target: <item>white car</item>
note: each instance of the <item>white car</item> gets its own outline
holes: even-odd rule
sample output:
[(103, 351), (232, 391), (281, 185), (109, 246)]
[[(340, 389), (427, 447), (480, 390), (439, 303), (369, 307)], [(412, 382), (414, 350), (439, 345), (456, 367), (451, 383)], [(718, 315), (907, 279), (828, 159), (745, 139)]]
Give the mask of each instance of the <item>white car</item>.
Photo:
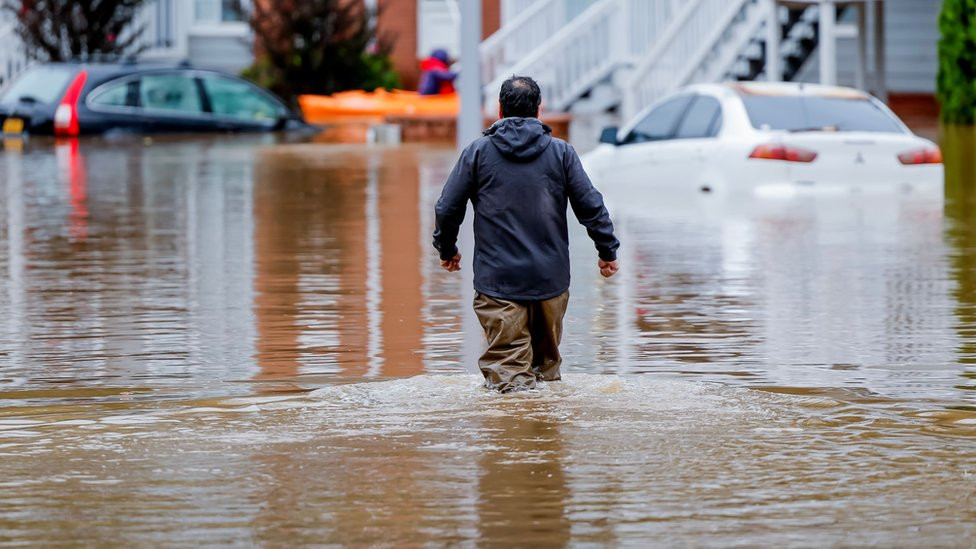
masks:
[(684, 189), (716, 193), (743, 190), (756, 194), (775, 194), (833, 190), (838, 192), (891, 190), (943, 195), (942, 153), (936, 144), (913, 134), (883, 103), (864, 92), (849, 88), (793, 83), (735, 82), (689, 86), (650, 106), (624, 128), (604, 128), (600, 146), (583, 156), (584, 166), (596, 184), (620, 196), (635, 193)]

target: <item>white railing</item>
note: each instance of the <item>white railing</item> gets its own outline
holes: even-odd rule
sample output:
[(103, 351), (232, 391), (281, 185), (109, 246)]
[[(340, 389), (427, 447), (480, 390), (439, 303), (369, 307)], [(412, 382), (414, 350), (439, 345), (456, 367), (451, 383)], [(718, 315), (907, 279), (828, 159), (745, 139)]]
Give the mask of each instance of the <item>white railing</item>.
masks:
[(482, 82), (492, 82), (503, 74), (511, 75), (510, 69), (536, 50), (567, 23), (565, 0), (537, 0), (482, 42), (479, 47)]
[[(591, 3), (585, 11), (566, 22), (564, 1), (540, 0), (487, 40), (482, 47), (484, 93), (487, 112), (493, 112), (498, 91), (503, 81), (513, 73), (530, 75), (539, 83), (547, 109), (557, 111), (565, 110), (583, 93), (612, 73), (615, 69), (634, 65), (662, 38), (662, 34), (681, 11), (688, 0), (601, 0)], [(491, 52), (504, 51), (507, 45), (517, 57), (500, 54), (496, 59)], [(536, 42), (523, 44), (514, 43), (519, 37)]]
[(0, 49), (0, 93), (23, 71), (28, 67), (31, 61), (27, 56), (26, 51), (19, 36), (16, 31), (16, 23), (8, 18), (9, 14), (3, 14), (0, 18), (0, 44), (4, 44)]
[(680, 8), (688, 0), (656, 0), (650, 1), (632, 0), (625, 2), (620, 2), (620, 8), (624, 13), (624, 20), (630, 25), (626, 28), (628, 44), (628, 54), (633, 57), (639, 56), (643, 53), (647, 52), (670, 22), (674, 19)]
[(616, 0), (604, 0), (594, 4), (569, 24), (562, 27), (547, 40), (520, 61), (492, 79), (485, 89), (487, 112), (493, 112), (498, 92), (504, 80), (513, 73), (530, 75), (539, 83), (546, 108), (552, 111), (563, 111), (576, 96), (584, 91), (586, 85), (597, 81), (611, 70), (616, 62), (614, 49), (620, 41), (613, 31), (622, 22), (616, 19), (621, 17)]
[(509, 24), (517, 17), (532, 6), (535, 2), (546, 1), (544, 0), (501, 0), (500, 9), (501, 22), (502, 26)]
[[(685, 0), (646, 56), (638, 63), (624, 87), (623, 116), (627, 120), (644, 107), (671, 91), (690, 82), (691, 77), (699, 71), (702, 64), (726, 34), (732, 30), (732, 26), (745, 8), (761, 9), (755, 0)], [(713, 73), (721, 72), (720, 76), (725, 73), (716, 68)]]
[(763, 7), (763, 3), (753, 0), (744, 3), (739, 14), (734, 17), (734, 21), (712, 46), (712, 50), (689, 77), (687, 83), (715, 82), (727, 79), (732, 72), (739, 57), (751, 45), (761, 50), (758, 43), (750, 44), (756, 36), (764, 36), (763, 31), (768, 21), (768, 15)]

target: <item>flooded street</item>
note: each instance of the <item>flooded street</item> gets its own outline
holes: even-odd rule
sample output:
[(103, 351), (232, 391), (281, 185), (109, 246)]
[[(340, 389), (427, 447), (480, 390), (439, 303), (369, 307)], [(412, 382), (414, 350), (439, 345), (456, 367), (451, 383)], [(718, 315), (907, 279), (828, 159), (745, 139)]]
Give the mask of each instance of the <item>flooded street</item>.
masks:
[(470, 231), (462, 236), (463, 272), (444, 273), (430, 244), (432, 209), (455, 158), (454, 148), (280, 143), (266, 137), (7, 143), (0, 158), (0, 544), (157, 546), (420, 545), (913, 546), (971, 548), (976, 541), (976, 201), (972, 197), (973, 158), (946, 145), (949, 195), (943, 199), (906, 192), (774, 195), (675, 192), (637, 196), (602, 186), (619, 232), (621, 274), (606, 281), (598, 275), (594, 248), (580, 227), (572, 228), (573, 283), (564, 336), (564, 379), (535, 392), (501, 396), (482, 389), (476, 365), (483, 339), (471, 309)]

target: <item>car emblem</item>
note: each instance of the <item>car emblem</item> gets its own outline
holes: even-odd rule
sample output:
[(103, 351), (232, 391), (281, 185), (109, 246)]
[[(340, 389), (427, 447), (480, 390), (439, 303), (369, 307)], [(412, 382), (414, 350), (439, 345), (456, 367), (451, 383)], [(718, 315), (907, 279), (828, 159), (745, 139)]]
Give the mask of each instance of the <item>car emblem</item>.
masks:
[(861, 152), (859, 151), (856, 156), (854, 160), (855, 165), (856, 164), (864, 164), (865, 162), (864, 158)]

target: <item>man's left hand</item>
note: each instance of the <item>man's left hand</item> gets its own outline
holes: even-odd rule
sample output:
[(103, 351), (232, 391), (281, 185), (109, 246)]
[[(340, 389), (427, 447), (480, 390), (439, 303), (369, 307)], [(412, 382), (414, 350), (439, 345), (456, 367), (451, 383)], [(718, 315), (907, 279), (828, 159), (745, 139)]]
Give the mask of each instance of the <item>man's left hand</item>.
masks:
[(600, 272), (603, 277), (608, 278), (614, 275), (619, 269), (619, 265), (616, 260), (608, 262), (602, 260), (598, 260), (598, 265)]
[(442, 268), (450, 272), (456, 272), (460, 270), (461, 253), (457, 253), (452, 259), (448, 260), (441, 260), (440, 264)]

